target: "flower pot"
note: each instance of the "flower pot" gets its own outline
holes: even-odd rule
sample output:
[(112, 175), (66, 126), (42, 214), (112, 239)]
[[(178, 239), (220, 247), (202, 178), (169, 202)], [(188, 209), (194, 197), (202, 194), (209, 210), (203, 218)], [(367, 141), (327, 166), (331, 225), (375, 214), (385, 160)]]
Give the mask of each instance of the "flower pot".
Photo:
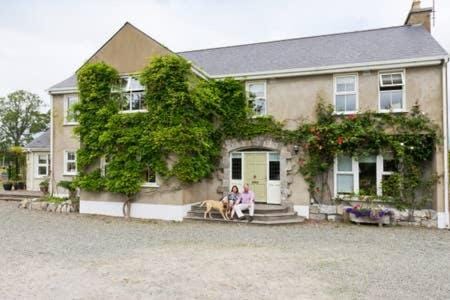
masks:
[(383, 215), (385, 216), (378, 218), (380, 219), (373, 219), (367, 216), (359, 217), (358, 217), (353, 213), (349, 213), (349, 220), (359, 225), (360, 224), (378, 224), (380, 227), (384, 225), (388, 225), (391, 223), (390, 220), (390, 216), (388, 215)]
[(49, 190), (48, 186), (40, 186), (40, 191), (45, 194), (47, 194)]
[(14, 189), (17, 190), (21, 190), (25, 189), (25, 183), (23, 182), (15, 182), (14, 185)]
[(3, 183), (3, 189), (6, 191), (11, 191), (13, 186), (13, 184), (8, 182), (7, 183)]

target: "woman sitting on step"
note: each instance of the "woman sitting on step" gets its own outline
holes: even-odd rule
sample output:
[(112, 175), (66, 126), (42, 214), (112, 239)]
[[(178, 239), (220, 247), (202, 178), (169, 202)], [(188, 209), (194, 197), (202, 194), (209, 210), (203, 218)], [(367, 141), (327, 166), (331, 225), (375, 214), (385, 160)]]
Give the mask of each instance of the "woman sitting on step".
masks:
[(222, 200), (223, 204), (226, 205), (227, 210), (226, 213), (228, 217), (229, 215), (230, 217), (233, 206), (240, 196), (238, 187), (235, 185), (231, 188), (231, 192), (228, 193)]

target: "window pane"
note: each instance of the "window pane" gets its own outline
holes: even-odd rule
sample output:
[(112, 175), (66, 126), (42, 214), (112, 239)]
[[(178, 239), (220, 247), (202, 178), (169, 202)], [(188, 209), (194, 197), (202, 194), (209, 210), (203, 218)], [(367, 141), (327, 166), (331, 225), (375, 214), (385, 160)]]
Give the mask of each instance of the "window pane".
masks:
[(156, 181), (156, 175), (154, 171), (149, 168), (148, 170), (147, 177), (147, 182), (151, 183), (155, 183)]
[(142, 109), (142, 103), (143, 93), (141, 92), (135, 92), (131, 94), (131, 109), (134, 110), (138, 110)]
[(280, 161), (280, 154), (278, 153), (269, 153), (269, 161)]
[(337, 192), (340, 194), (350, 194), (354, 192), (353, 187), (353, 175), (337, 175)]
[(368, 157), (359, 161), (359, 195), (376, 195), (376, 157)]
[(277, 181), (280, 180), (280, 161), (270, 161), (269, 164), (269, 180), (273, 180)]
[(384, 74), (386, 75), (381, 75), (383, 85), (392, 85), (392, 76), (389, 74)]
[(346, 156), (339, 156), (338, 159), (338, 171), (343, 172), (351, 172), (352, 170), (352, 160), (350, 157)]
[(389, 160), (384, 159), (386, 160), (383, 160), (383, 171), (386, 172), (394, 172), (398, 171), (398, 168), (397, 161), (391, 159)]
[(391, 107), (395, 109), (401, 109), (402, 107), (402, 102), (403, 94), (401, 90), (399, 91), (391, 91), (391, 95), (392, 99), (391, 103)]
[(143, 86), (140, 83), (136, 78), (130, 77), (129, 81), (129, 85), (128, 86), (130, 91), (140, 91), (144, 90)]
[(391, 109), (391, 95), (390, 91), (382, 91), (380, 94), (380, 109), (384, 110), (388, 110)]
[(356, 79), (354, 76), (351, 76), (347, 77), (340, 77), (336, 78), (336, 91), (339, 92), (354, 92), (355, 90), (355, 85)]
[(261, 98), (258, 98), (254, 100), (254, 104), (253, 106), (254, 112), (258, 115), (265, 115), (266, 113), (266, 103), (265, 99)]
[(231, 171), (233, 180), (241, 180), (242, 178), (242, 161), (241, 157), (232, 157), (232, 169)]
[(392, 80), (393, 84), (399, 85), (397, 84), (403, 84), (402, 75), (398, 73), (396, 74), (392, 74)]
[(75, 159), (75, 153), (73, 152), (67, 152), (67, 160), (70, 161), (74, 161)]
[(354, 95), (347, 95), (346, 98), (346, 111), (356, 111), (356, 95), (352, 94)]
[(341, 112), (345, 111), (345, 95), (337, 95), (336, 98), (336, 110), (337, 112)]
[(72, 173), (76, 172), (76, 166), (75, 162), (68, 162), (67, 165), (67, 172)]
[(249, 84), (248, 87), (250, 95), (254, 97), (260, 97), (265, 98), (265, 84), (263, 83), (259, 83), (257, 84)]
[(39, 155), (38, 158), (38, 163), (41, 164), (47, 164), (47, 155)]
[(38, 169), (38, 175), (42, 176), (46, 176), (47, 174), (47, 167), (45, 166), (39, 166)]

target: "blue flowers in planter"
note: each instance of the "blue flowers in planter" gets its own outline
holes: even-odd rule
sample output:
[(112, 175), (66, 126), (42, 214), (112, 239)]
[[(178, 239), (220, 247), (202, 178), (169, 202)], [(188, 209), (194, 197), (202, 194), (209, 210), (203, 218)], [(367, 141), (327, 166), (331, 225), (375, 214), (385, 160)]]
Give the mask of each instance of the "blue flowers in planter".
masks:
[(381, 208), (362, 208), (360, 204), (358, 204), (350, 208), (347, 208), (346, 211), (347, 213), (352, 214), (357, 218), (369, 218), (372, 220), (379, 220), (384, 217), (386, 216), (390, 216), (392, 215), (392, 211), (379, 207)]

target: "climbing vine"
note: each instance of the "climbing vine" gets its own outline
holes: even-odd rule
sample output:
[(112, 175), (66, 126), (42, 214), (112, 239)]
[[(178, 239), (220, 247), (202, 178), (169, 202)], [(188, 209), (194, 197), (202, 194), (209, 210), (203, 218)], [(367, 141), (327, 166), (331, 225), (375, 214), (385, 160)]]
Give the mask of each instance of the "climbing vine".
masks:
[[(131, 201), (140, 190), (144, 180), (142, 174), (144, 170), (150, 169), (164, 179), (175, 178), (182, 183), (193, 183), (208, 177), (216, 170), (223, 142), (228, 139), (249, 139), (259, 136), (267, 136), (286, 144), (301, 146), (299, 168), (308, 184), (311, 195), (316, 199), (324, 199), (327, 188), (327, 174), (334, 162), (335, 156), (342, 153), (356, 157), (389, 151), (400, 161), (414, 164), (430, 160), (437, 140), (436, 127), (416, 106), (410, 114), (378, 114), (370, 112), (347, 116), (337, 116), (333, 114), (333, 108), (320, 102), (317, 109), (316, 122), (302, 123), (297, 130), (285, 130), (283, 124), (270, 117), (253, 118), (243, 83), (233, 79), (217, 80), (201, 79), (192, 73), (190, 64), (176, 55), (154, 57), (137, 78), (145, 88), (144, 98), (146, 111), (131, 113), (119, 113), (123, 99), (119, 89), (120, 79), (118, 72), (104, 63), (87, 64), (77, 72), (80, 101), (75, 108), (79, 125), (75, 131), (80, 137), (81, 147), (78, 153), (78, 167), (80, 174), (76, 180), (77, 185), (86, 190), (119, 193), (127, 197), (124, 207), (124, 215), (129, 215)], [(99, 165), (100, 159), (107, 160), (107, 172), (101, 172)], [(398, 191), (402, 196), (405, 191)]]

